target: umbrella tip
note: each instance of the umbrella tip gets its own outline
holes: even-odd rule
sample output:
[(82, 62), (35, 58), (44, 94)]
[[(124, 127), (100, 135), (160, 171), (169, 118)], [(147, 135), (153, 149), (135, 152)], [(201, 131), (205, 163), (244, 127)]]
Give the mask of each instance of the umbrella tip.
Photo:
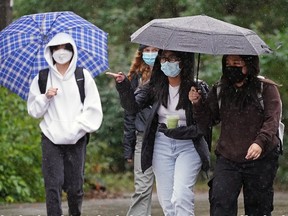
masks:
[(265, 50), (263, 51), (266, 53), (272, 53), (273, 51), (269, 46), (265, 45), (264, 46), (262, 43), (261, 48)]

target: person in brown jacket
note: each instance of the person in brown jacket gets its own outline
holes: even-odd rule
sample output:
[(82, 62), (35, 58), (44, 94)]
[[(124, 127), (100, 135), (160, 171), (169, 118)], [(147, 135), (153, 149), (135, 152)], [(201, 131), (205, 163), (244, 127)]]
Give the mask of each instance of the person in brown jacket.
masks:
[[(277, 84), (270, 80), (257, 77), (260, 71), (259, 64), (259, 56), (254, 56), (224, 55), (222, 61), (222, 69), (223, 74), (219, 82), (213, 87), (205, 101), (201, 98), (200, 91), (192, 87), (188, 97), (193, 104), (193, 114), (198, 124), (203, 127), (206, 125), (214, 125), (221, 122), (221, 129), (220, 136), (217, 142), (215, 151), (216, 157), (216, 162), (213, 176), (209, 184), (210, 215), (215, 216), (237, 216), (237, 202), (241, 189), (243, 188), (245, 215), (254, 216), (270, 216), (273, 209), (273, 183), (278, 167), (279, 149), (278, 151), (279, 140), (277, 136), (277, 132), (281, 113), (281, 99), (277, 88)], [(262, 95), (263, 103), (263, 107), (261, 105), (259, 94)]]

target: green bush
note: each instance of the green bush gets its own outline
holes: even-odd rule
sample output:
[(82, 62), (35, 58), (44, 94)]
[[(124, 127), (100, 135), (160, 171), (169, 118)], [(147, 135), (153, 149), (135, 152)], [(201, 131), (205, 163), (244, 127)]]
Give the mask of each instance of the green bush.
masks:
[(41, 172), (41, 164), (40, 133), (38, 126), (38, 122), (28, 116), (26, 109), (26, 102), (16, 95), (11, 93), (3, 87), (0, 87), (0, 98), (2, 98), (0, 108), (1, 119), (0, 124), (1, 131), (0, 138), (0, 150), (1, 154), (0, 161), (0, 202), (32, 201), (38, 200), (42, 200), (44, 194), (42, 177)]

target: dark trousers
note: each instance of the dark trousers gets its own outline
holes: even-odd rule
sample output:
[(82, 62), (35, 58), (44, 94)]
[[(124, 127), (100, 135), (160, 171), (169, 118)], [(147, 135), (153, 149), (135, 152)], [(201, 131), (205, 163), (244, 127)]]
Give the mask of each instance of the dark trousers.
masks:
[(244, 206), (246, 216), (271, 216), (271, 212), (273, 211), (273, 198), (274, 194), (273, 187), (273, 183), (278, 167), (278, 158), (279, 154), (275, 151), (272, 151), (266, 158), (245, 163), (236, 163), (226, 159), (221, 156), (217, 157), (213, 179), (208, 184), (210, 187), (209, 193), (210, 209), (210, 215), (215, 216), (237, 216), (238, 202), (238, 197), (243, 186)]
[(81, 215), (81, 209), (83, 197), (84, 170), (86, 151), (86, 147), (88, 140), (88, 136), (82, 137), (76, 144), (72, 145), (56, 145), (49, 140), (46, 136), (42, 134), (42, 170), (44, 178), (45, 187), (46, 195), (46, 200), (47, 216), (58, 216), (62, 215), (61, 200), (62, 189), (67, 193), (67, 197), (69, 210), (69, 216), (76, 216)]

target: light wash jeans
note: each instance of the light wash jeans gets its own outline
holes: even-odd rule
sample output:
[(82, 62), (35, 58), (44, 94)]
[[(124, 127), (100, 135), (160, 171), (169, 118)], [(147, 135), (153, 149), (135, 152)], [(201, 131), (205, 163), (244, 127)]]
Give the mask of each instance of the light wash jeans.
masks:
[(194, 216), (194, 195), (193, 188), (196, 182), (199, 171), (200, 173), (202, 162), (191, 140), (178, 140), (167, 137), (162, 133), (158, 132), (156, 134), (153, 157), (152, 167), (156, 178), (156, 182), (158, 199), (165, 215), (166, 216)]
[(141, 153), (143, 137), (143, 134), (138, 134), (137, 137), (137, 142), (135, 147), (134, 156), (134, 183), (135, 191), (131, 198), (131, 204), (129, 209), (127, 213), (127, 216), (147, 216), (151, 215), (151, 203), (153, 187), (154, 179), (154, 175), (151, 167), (145, 171), (145, 173), (142, 172), (141, 165)]

